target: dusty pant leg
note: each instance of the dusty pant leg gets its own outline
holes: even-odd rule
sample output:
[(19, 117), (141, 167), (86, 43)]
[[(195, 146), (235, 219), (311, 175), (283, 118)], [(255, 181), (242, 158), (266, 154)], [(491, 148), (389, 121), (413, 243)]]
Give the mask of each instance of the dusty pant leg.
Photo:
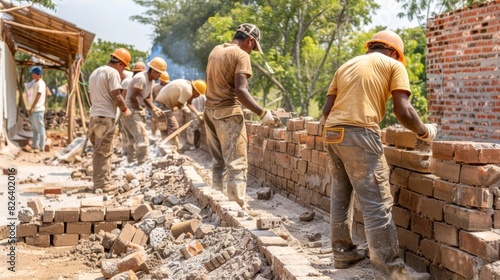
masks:
[(119, 125), (120, 137), (122, 142), (121, 144), (122, 152), (122, 156), (127, 154), (128, 139), (126, 134), (125, 129), (124, 121), (121, 118), (119, 121)]
[(89, 139), (94, 146), (93, 161), (93, 182), (95, 188), (101, 188), (112, 183), (110, 174), (111, 164), (111, 159), (113, 147), (114, 131), (114, 124), (112, 118), (91, 117), (89, 132)]
[(230, 200), (238, 202), (242, 207), (245, 201), (247, 173), (248, 164), (247, 163), (247, 136), (243, 115), (234, 115), (221, 119), (214, 119), (213, 122), (215, 125), (217, 135), (220, 145), (221, 154), (217, 156), (222, 156), (224, 167), (225, 165), (226, 175), (223, 185), (227, 185), (227, 195)]
[(153, 117), (151, 119), (151, 131), (152, 135), (156, 135), (156, 132), (158, 128), (157, 129), (157, 125), (158, 121)]
[(345, 228), (337, 226), (340, 225), (347, 224), (348, 211), (350, 207), (351, 203), (352, 186), (350, 182), (343, 163), (341, 159), (335, 154), (334, 144), (327, 144), (328, 153), (330, 158), (330, 172), (332, 179), (331, 190), (332, 196), (331, 194), (330, 205), (331, 212), (330, 219), (330, 237), (332, 248), (338, 247), (345, 243), (352, 243), (350, 231), (340, 230)]
[[(389, 177), (389, 168), (383, 154), (383, 146), (378, 134), (367, 129), (361, 128), (345, 128), (345, 133), (343, 142), (331, 146), (335, 153), (342, 162), (359, 203), (363, 216), (370, 254), (374, 256), (374, 265), (380, 269), (385, 270), (392, 270), (398, 268), (403, 263), (398, 254), (397, 245), (392, 245), (387, 248), (387, 242), (380, 242), (377, 238), (387, 238), (391, 237), (393, 243), (397, 243), (397, 236), (392, 217), (391, 210), (393, 203), (393, 199), (390, 192)], [(344, 216), (343, 209), (336, 209), (331, 214), (334, 221), (339, 220)], [(332, 197), (340, 194), (336, 193), (332, 193)]]
[(212, 156), (212, 187), (217, 190), (223, 192), (223, 184), (225, 169), (224, 161), (220, 144), (215, 127), (215, 125), (212, 120), (214, 120), (213, 118), (214, 110), (210, 110), (206, 109), (204, 114), (205, 120), (205, 128), (207, 136), (207, 144), (210, 152)]
[(45, 142), (46, 140), (44, 118), (44, 113), (45, 112), (42, 111), (38, 112), (33, 112), (31, 117), (31, 121), (33, 133), (33, 148), (37, 148), (41, 150), (42, 151), (44, 151), (45, 147)]
[(187, 133), (187, 140), (189, 144), (193, 147), (194, 146), (196, 146), (196, 140), (195, 134), (199, 129), (201, 127), (202, 123), (196, 114), (192, 113), (191, 114), (191, 118), (192, 122), (188, 128)]
[[(179, 129), (179, 125), (176, 117), (173, 111), (170, 111), (165, 114), (166, 115), (167, 123), (167, 131), (168, 135), (169, 135)], [(177, 149), (181, 149), (180, 144), (178, 136), (177, 136), (170, 140), (170, 144), (173, 145), (177, 146)]]
[(133, 123), (132, 116), (120, 120), (123, 122), (124, 133), (126, 137), (127, 146), (126, 147), (127, 161), (130, 163), (137, 161), (137, 156), (135, 148), (135, 144), (133, 130), (134, 126)]
[(149, 140), (145, 123), (145, 118), (142, 116), (136, 114), (132, 116), (134, 125), (133, 133), (134, 133), (135, 146), (137, 155), (137, 160), (139, 164), (146, 162), (149, 158)]

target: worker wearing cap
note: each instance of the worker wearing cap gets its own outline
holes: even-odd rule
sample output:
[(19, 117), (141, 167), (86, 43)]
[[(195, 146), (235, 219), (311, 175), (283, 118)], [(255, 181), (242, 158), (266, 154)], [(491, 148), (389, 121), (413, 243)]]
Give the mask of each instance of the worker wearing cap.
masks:
[(31, 74), (31, 82), (26, 84), (27, 92), (27, 97), (28, 103), (30, 107), (29, 112), (32, 127), (33, 135), (33, 143), (31, 151), (37, 153), (41, 151), (45, 151), (46, 133), (45, 128), (44, 117), (45, 111), (46, 89), (46, 85), (42, 77), (42, 68), (39, 66), (35, 66), (30, 69), (29, 73)]
[[(248, 163), (247, 158), (247, 136), (242, 105), (259, 116), (263, 125), (275, 125), (279, 120), (274, 117), (269, 110), (261, 107), (255, 102), (248, 89), (248, 78), (252, 76), (250, 54), (254, 49), (263, 54), (260, 44), (261, 33), (258, 27), (253, 24), (246, 23), (238, 26), (231, 42), (222, 44), (214, 47), (209, 56), (207, 66), (207, 89), (204, 115), (208, 146), (213, 158), (212, 177), (213, 187), (223, 192), (230, 200), (235, 201), (243, 207), (246, 207), (245, 202)], [(223, 184), (228, 187), (223, 189)]]
[[(159, 81), (153, 88), (152, 93), (153, 103), (157, 106), (161, 105), (159, 104), (155, 101), (161, 89), (169, 83), (170, 83), (170, 77), (168, 73), (169, 72), (166, 72), (160, 76)], [(153, 136), (155, 136), (158, 129), (158, 119), (156, 118), (152, 118), (151, 121), (151, 132)]]
[[(122, 95), (125, 100), (126, 97), (127, 89), (130, 82), (135, 75), (141, 72), (146, 71), (146, 66), (142, 61), (141, 63), (140, 61), (135, 63), (132, 69), (132, 74), (131, 76), (123, 75), (127, 77), (122, 79), (121, 86), (122, 84)], [(122, 156), (125, 155), (127, 150), (128, 144), (127, 138), (125, 132), (124, 123), (125, 122), (120, 119), (118, 124), (121, 141), (122, 152)], [(122, 72), (125, 73), (125, 71)], [(128, 73), (130, 73), (129, 70)]]
[[(170, 134), (179, 129), (178, 121), (174, 114), (178, 109), (183, 109), (185, 105), (200, 119), (203, 120), (203, 114), (196, 109), (193, 105), (191, 101), (206, 92), (206, 84), (204, 80), (199, 80), (191, 81), (184, 79), (175, 79), (161, 89), (155, 100), (159, 105), (159, 106), (165, 113), (167, 125), (167, 130), (160, 130), (163, 139), (165, 138)], [(182, 149), (177, 135), (173, 140), (178, 150)]]
[(111, 171), (111, 158), (113, 150), (113, 144), (115, 131), (116, 111), (118, 107), (123, 117), (126, 118), (130, 116), (131, 112), (127, 106), (121, 94), (121, 74), (124, 69), (128, 67), (131, 60), (131, 56), (128, 50), (124, 48), (119, 48), (113, 52), (107, 65), (99, 67), (93, 71), (89, 78), (89, 87), (91, 104), (89, 130), (88, 134), (89, 139), (94, 146), (93, 161), (93, 190), (100, 189), (104, 191), (111, 191), (116, 189), (115, 185), (111, 184), (110, 169)]
[(391, 212), (393, 201), (389, 181), (389, 168), (386, 161), (380, 135), (379, 123), (383, 120), (387, 102), (392, 96), (394, 103), (393, 111), (401, 124), (418, 135), (421, 140), (431, 142), (435, 138), (437, 130), (435, 125), (423, 123), (408, 99), (411, 93), (408, 74), (405, 68), (404, 45), (400, 36), (388, 29), (377, 33), (366, 43), (367, 53), (349, 60), (336, 71), (328, 91), (323, 111), (324, 126), (323, 139), (327, 145), (327, 151), (333, 163), (330, 170), (333, 181), (331, 185), (331, 193), (330, 230), (334, 264), (335, 268), (347, 268), (350, 264), (363, 260), (367, 253), (363, 250), (358, 250), (352, 241), (347, 216), (353, 190), (360, 203), (370, 255), (370, 260), (373, 265), (375, 279), (428, 279), (430, 274), (410, 272), (406, 270), (399, 253), (398, 237)]
[(126, 102), (127, 106), (131, 109), (132, 114), (130, 118), (125, 119), (124, 126), (127, 137), (127, 159), (130, 164), (136, 162), (140, 165), (146, 162), (149, 158), (149, 139), (146, 128), (146, 111), (145, 107), (149, 108), (153, 113), (154, 117), (160, 117), (164, 116), (163, 111), (153, 104), (152, 97), (152, 90), (154, 83), (167, 69), (167, 64), (165, 60), (159, 57), (155, 57), (148, 63), (149, 69), (134, 76), (131, 81), (127, 89)]

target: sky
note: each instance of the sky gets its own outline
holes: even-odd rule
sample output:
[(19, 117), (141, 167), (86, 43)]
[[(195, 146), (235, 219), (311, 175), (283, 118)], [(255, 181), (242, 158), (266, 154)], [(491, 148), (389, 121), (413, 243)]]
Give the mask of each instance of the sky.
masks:
[[(56, 12), (48, 10), (47, 12), (53, 14), (58, 17), (75, 24), (80, 28), (95, 34), (95, 41), (99, 38), (106, 41), (128, 44), (134, 46), (137, 50), (150, 52), (153, 33), (153, 27), (150, 25), (145, 25), (129, 19), (134, 15), (139, 15), (145, 12), (147, 8), (137, 5), (133, 0), (54, 0), (57, 6)], [(401, 10), (400, 5), (394, 0), (380, 1), (381, 8), (373, 18), (370, 27), (377, 25), (384, 25), (391, 29), (393, 29), (418, 26), (416, 22), (409, 22), (405, 19), (399, 19), (396, 15)]]

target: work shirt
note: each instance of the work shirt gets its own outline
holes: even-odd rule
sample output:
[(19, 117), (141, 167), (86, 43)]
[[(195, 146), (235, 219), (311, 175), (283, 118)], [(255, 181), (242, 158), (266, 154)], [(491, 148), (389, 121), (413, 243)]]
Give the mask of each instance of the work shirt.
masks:
[(235, 82), (234, 82), (236, 74), (245, 74), (249, 78), (252, 74), (251, 62), (249, 54), (244, 51), (236, 44), (225, 43), (221, 45), (216, 46), (209, 55), (206, 72), (207, 74), (207, 86), (205, 107), (209, 109), (217, 109), (234, 107), (238, 107), (242, 106), (236, 95)]
[(368, 128), (376, 132), (380, 131), (379, 123), (383, 120), (386, 110), (386, 104), (391, 96), (391, 92), (395, 90), (403, 90), (411, 94), (408, 73), (402, 63), (392, 58), (377, 52), (374, 52), (353, 58), (341, 66), (336, 72), (329, 88), (327, 95), (337, 95), (335, 101), (334, 105), (325, 123), (326, 127), (342, 125), (363, 127)]
[[(42, 78), (38, 80), (39, 81), (33, 80), (30, 82), (25, 84), (27, 91), (27, 99), (30, 106), (34, 106), (33, 112), (43, 112), (45, 111), (46, 89), (46, 85)], [(35, 101), (36, 97), (39, 93), (41, 94), (39, 99), (37, 103), (33, 104)]]
[(121, 89), (121, 80), (119, 72), (115, 69), (109, 66), (105, 65), (94, 70), (89, 78), (89, 83), (90, 97), (92, 105), (90, 111), (90, 117), (98, 116), (114, 118), (116, 117), (116, 109), (117, 107), (111, 94), (112, 91)]
[(177, 79), (172, 81), (161, 89), (156, 98), (155, 101), (163, 104), (167, 107), (171, 109), (178, 106), (180, 110), (182, 106), (192, 97), (193, 92), (192, 85), (190, 81), (183, 79)]
[(129, 108), (138, 109), (133, 106), (131, 100), (132, 95), (135, 89), (140, 89), (141, 91), (139, 98), (140, 104), (143, 104), (143, 100), (147, 98), (151, 95), (154, 84), (154, 80), (149, 80), (147, 71), (145, 71), (137, 74), (133, 77), (129, 84), (127, 89), (126, 100), (126, 104)]
[(201, 95), (192, 100), (192, 105), (196, 108), (198, 112), (203, 112), (204, 110), (206, 100), (206, 96), (205, 95)]

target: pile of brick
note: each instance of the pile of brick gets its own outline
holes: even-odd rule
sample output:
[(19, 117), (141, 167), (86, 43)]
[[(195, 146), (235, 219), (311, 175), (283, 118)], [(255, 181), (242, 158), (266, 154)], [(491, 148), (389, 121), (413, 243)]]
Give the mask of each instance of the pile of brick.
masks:
[(330, 205), (330, 191), (331, 177), (327, 175), (328, 159), (321, 135), (323, 126), (311, 117), (287, 119), (286, 127), (275, 128), (263, 126), (259, 123), (247, 122), (247, 128), (249, 142), (249, 173), (278, 189), (282, 194), (300, 205), (314, 206), (325, 211), (329, 211)]

